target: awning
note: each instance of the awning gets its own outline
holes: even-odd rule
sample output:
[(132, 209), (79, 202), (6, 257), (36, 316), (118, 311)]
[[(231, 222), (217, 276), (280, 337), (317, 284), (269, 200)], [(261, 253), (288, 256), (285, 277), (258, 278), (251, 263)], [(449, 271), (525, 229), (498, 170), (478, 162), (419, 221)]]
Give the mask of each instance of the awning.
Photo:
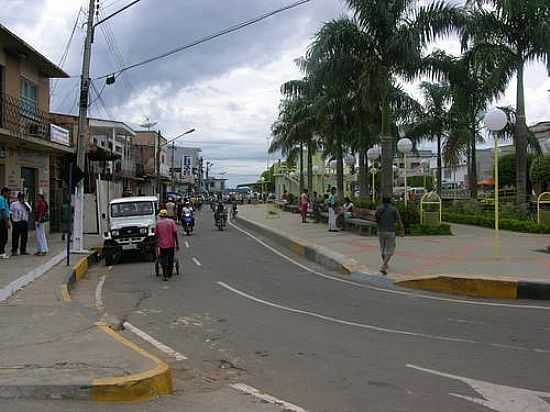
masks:
[(495, 182), (493, 178), (486, 178), (488, 179), (484, 179), (478, 182), (479, 185), (492, 186), (496, 185), (495, 184)]

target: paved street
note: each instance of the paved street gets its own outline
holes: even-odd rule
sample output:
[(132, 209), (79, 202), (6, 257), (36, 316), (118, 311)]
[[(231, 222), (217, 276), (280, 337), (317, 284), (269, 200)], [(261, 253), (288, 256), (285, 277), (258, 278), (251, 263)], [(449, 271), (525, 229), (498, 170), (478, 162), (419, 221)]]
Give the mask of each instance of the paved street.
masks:
[[(550, 361), (550, 327), (548, 320), (550, 305), (455, 300), (442, 296), (374, 289), (362, 284), (342, 283), (340, 278), (321, 278), (280, 257), (234, 227), (220, 233), (213, 228), (211, 213), (203, 212), (197, 234), (182, 239), (189, 244), (180, 251), (184, 269), (184, 276), (166, 283), (152, 277), (150, 263), (130, 261), (117, 265), (106, 279), (101, 296), (105, 310), (153, 337), (188, 359), (178, 361), (161, 353), (126, 329), (125, 334), (148, 350), (163, 356), (173, 367), (177, 397), (142, 405), (143, 410), (156, 411), (160, 402), (166, 410), (180, 410), (175, 399), (211, 391), (226, 391), (229, 384), (243, 383), (310, 411), (544, 411), (550, 411), (548, 376)], [(77, 289), (75, 298), (83, 304), (94, 306), (98, 277), (105, 274), (104, 268), (98, 266)], [(106, 409), (91, 405), (84, 409), (84, 405), (58, 404), (57, 410), (129, 410), (122, 406), (110, 406)], [(34, 404), (14, 402), (12, 406)]]

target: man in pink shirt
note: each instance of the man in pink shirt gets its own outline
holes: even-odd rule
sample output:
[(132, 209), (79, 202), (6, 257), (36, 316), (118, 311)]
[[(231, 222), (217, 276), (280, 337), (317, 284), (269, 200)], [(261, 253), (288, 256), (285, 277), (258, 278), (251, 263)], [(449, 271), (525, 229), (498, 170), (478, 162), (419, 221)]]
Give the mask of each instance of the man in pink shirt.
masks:
[(163, 269), (163, 280), (167, 281), (170, 276), (171, 278), (174, 265), (175, 250), (179, 250), (179, 245), (177, 233), (177, 227), (173, 219), (170, 218), (166, 209), (162, 209), (159, 214), (161, 220), (156, 224), (155, 233), (157, 238), (158, 252), (159, 250), (158, 257)]

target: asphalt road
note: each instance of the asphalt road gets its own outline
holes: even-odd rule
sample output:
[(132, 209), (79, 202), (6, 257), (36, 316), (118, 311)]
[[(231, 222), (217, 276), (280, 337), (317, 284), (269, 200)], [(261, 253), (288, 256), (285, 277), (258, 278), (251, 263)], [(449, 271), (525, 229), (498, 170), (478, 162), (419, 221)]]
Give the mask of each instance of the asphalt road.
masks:
[[(531, 302), (471, 301), (405, 291), (381, 290), (318, 276), (283, 258), (232, 226), (222, 233), (214, 228), (211, 213), (204, 211), (200, 217), (197, 232), (190, 237), (182, 236), (179, 256), (183, 270), (181, 278), (163, 282), (152, 275), (152, 264), (132, 260), (115, 266), (105, 282), (102, 295), (105, 311), (130, 323), (189, 359), (179, 361), (167, 357), (174, 370), (178, 396), (220, 390), (230, 384), (244, 383), (313, 412), (410, 411), (519, 411), (548, 412), (550, 395), (550, 306)], [(97, 279), (105, 270), (98, 268), (91, 271), (91, 282), (77, 291), (77, 297), (91, 305)], [(300, 262), (325, 274), (334, 275), (307, 262)]]

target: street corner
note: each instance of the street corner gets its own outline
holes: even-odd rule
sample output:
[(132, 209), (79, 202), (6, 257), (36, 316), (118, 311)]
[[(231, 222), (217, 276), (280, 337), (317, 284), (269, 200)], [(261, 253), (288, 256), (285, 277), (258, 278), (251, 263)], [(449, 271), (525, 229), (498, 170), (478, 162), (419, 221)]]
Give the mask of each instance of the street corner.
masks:
[(93, 380), (90, 389), (90, 399), (94, 401), (103, 402), (139, 402), (154, 399), (164, 395), (169, 395), (173, 393), (172, 369), (164, 362), (121, 335), (103, 322), (96, 322), (96, 327), (119, 344), (152, 362), (154, 366), (142, 372), (131, 374), (124, 376), (101, 378)]
[(64, 281), (57, 289), (56, 293), (59, 300), (66, 303), (71, 302), (71, 292), (77, 282), (84, 278), (89, 268), (99, 262), (101, 258), (100, 252), (98, 250), (94, 250), (93, 252), (82, 258), (70, 269), (65, 277)]

